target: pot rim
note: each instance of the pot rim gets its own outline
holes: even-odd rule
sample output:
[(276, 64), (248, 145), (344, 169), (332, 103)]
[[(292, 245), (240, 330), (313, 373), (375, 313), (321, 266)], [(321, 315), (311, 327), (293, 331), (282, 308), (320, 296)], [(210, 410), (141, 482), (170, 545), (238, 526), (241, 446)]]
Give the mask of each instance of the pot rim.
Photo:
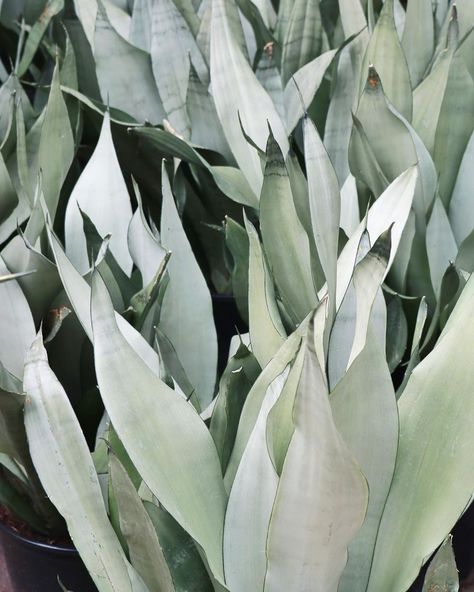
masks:
[(58, 555), (73, 557), (80, 555), (74, 546), (68, 547), (44, 542), (31, 539), (19, 533), (0, 520), (0, 530), (20, 543), (28, 547)]

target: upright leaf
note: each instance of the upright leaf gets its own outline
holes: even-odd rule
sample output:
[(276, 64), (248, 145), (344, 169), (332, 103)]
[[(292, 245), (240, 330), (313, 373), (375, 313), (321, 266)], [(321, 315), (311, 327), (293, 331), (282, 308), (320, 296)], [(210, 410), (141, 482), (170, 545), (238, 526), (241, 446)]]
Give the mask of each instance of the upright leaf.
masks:
[(468, 237), (474, 228), (474, 212), (470, 205), (471, 188), (474, 181), (474, 132), (473, 132), (464, 153), (457, 176), (448, 210), (450, 224), (458, 246)]
[[(260, 199), (260, 222), (264, 249), (283, 303), (294, 323), (300, 323), (315, 305), (317, 301), (312, 279), (309, 245), (308, 237), (298, 217), (293, 199), (290, 182), (282, 152), (274, 138), (270, 136), (267, 145), (267, 160), (263, 187)], [(284, 230), (285, 242), (278, 234)]]
[(186, 107), (186, 100), (191, 62), (203, 81), (208, 78), (207, 66), (198, 47), (195, 39), (185, 20), (172, 0), (157, 0), (152, 3), (151, 14), (151, 43), (150, 50), (154, 77), (167, 118), (178, 133), (189, 139), (191, 134), (189, 117)]
[(269, 122), (284, 153), (289, 149), (286, 130), (270, 97), (258, 81), (240, 48), (232, 27), (229, 12), (232, 8), (233, 0), (212, 0), (211, 61), (212, 92), (218, 114), (227, 140), (237, 162), (244, 173), (254, 193), (259, 195), (262, 183), (262, 174), (259, 156), (255, 148), (248, 144), (242, 133), (241, 125), (250, 138), (261, 148), (266, 144)]
[(161, 219), (161, 238), (164, 248), (171, 252), (171, 257), (168, 265), (169, 281), (162, 304), (159, 326), (172, 343), (187, 375), (195, 389), (203, 410), (213, 399), (216, 380), (217, 356), (217, 337), (213, 317), (211, 296), (204, 277), (195, 258), (178, 214), (165, 167), (163, 165), (162, 178), (163, 201)]
[(440, 547), (431, 561), (425, 576), (423, 586), (422, 592), (429, 592), (437, 589), (449, 592), (458, 592), (459, 588), (459, 578), (452, 546), (452, 537), (448, 536)]
[(293, 74), (303, 66), (320, 55), (321, 49), (323, 28), (319, 2), (318, 0), (296, 0), (293, 5), (287, 27), (282, 50), (282, 73), (283, 83), (286, 84)]
[(370, 331), (364, 348), (340, 381), (330, 396), (330, 401), (335, 423), (358, 463), (368, 482), (369, 490), (369, 501), (364, 524), (349, 547), (349, 558), (339, 584), (338, 592), (366, 592), (378, 529), (394, 471), (398, 441), (398, 411), (390, 373), (385, 358), (385, 353), (373, 332)]
[(411, 2), (407, 4), (407, 12), (405, 25), (402, 38), (402, 46), (406, 59), (410, 75), (411, 84), (412, 88), (416, 88), (423, 78), (426, 72), (434, 51), (434, 43), (435, 39), (433, 5), (431, 0), (420, 0), (416, 2)]
[(415, 578), (422, 564), (445, 538), (471, 499), (474, 483), (470, 470), (472, 463), (471, 448), (474, 444), (472, 426), (474, 411), (472, 396), (473, 367), (465, 362), (465, 352), (470, 350), (474, 343), (474, 319), (469, 312), (474, 304), (474, 279), (471, 278), (466, 285), (434, 349), (414, 370), (399, 401), (400, 425), (399, 446), (394, 476), (378, 534), (368, 592), (384, 590), (406, 590)]
[(338, 180), (328, 155), (315, 126), (307, 116), (303, 124), (306, 171), (308, 180), (309, 199), (312, 227), (319, 259), (327, 282), (329, 298), (329, 312), (330, 318), (334, 315), (336, 304), (336, 279), (337, 275), (336, 268), (338, 253), (339, 232), (341, 205), (341, 201)]
[(133, 264), (127, 247), (127, 233), (132, 214), (130, 199), (115, 151), (110, 126), (110, 117), (107, 112), (104, 118), (98, 143), (92, 156), (72, 191), (66, 210), (65, 229), (66, 253), (80, 273), (84, 273), (90, 269), (89, 257), (81, 212), (87, 214), (102, 237), (111, 233), (110, 249), (115, 258), (126, 274), (130, 275)]
[(367, 485), (354, 460), (335, 425), (329, 401), (325, 379), (316, 354), (312, 324), (304, 345), (306, 354), (294, 404), (293, 415), (295, 430), (289, 445), (278, 486), (267, 539), (267, 555), (268, 559), (264, 590), (270, 592), (293, 589), (335, 592), (347, 559), (347, 547), (363, 521), (367, 503)]
[(123, 466), (114, 454), (109, 454), (109, 462), (110, 478), (119, 514), (120, 529), (127, 543), (131, 563), (137, 571), (141, 575), (149, 590), (156, 590), (156, 592), (174, 592), (175, 590), (169, 570), (156, 532), (152, 522), (134, 485)]
[(155, 124), (161, 123), (165, 115), (155, 83), (149, 54), (126, 42), (113, 28), (104, 9), (100, 8), (95, 22), (94, 47), (94, 54), (97, 77), (103, 102), (107, 103), (110, 96), (111, 105), (133, 116), (139, 122), (149, 121)]
[(279, 314), (272, 280), (256, 230), (249, 221), (245, 220), (249, 244), (248, 281), (248, 300), (250, 340), (254, 354), (261, 367), (265, 367), (284, 342), (286, 333)]
[(32, 458), (46, 492), (65, 519), (72, 539), (100, 592), (104, 591), (146, 592), (147, 588), (129, 565), (107, 516), (98, 479), (84, 436), (65, 392), (48, 364), (46, 352), (43, 346), (41, 336), (37, 336), (30, 349), (25, 367), (24, 386), (29, 403), (25, 406), (25, 422)]
[(374, 65), (379, 74), (387, 96), (397, 111), (403, 115), (406, 120), (411, 121), (412, 117), (412, 91), (409, 72), (405, 56), (402, 49), (395, 26), (394, 13), (394, 0), (386, 0), (368, 45), (361, 72), (361, 88), (365, 83), (365, 78), (369, 65)]
[(101, 278), (96, 273), (93, 278), (92, 299), (92, 322), (94, 333), (94, 352), (96, 372), (100, 390), (105, 406), (120, 439), (137, 469), (153, 493), (180, 524), (196, 541), (204, 551), (209, 565), (216, 578), (223, 581), (222, 545), (223, 524), (226, 496), (223, 485), (220, 463), (211, 435), (192, 405), (156, 377), (127, 343), (118, 329), (109, 295)]

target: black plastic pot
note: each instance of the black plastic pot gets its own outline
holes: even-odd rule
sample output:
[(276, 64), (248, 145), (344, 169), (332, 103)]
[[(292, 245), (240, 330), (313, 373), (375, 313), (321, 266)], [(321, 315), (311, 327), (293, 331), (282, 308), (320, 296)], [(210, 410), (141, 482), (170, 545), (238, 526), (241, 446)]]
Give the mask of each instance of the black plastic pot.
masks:
[(242, 333), (248, 330), (247, 326), (241, 318), (239, 313), (233, 296), (217, 294), (212, 294), (212, 300), (214, 319), (216, 327), (218, 342), (218, 374), (220, 376), (227, 363), (229, 348), (232, 336), (236, 334), (237, 330)]
[(0, 522), (0, 543), (2, 547), (9, 576), (12, 586), (11, 592), (49, 592), (60, 591), (58, 576), (66, 589), (75, 592), (97, 592), (97, 589), (91, 579), (78, 553), (74, 548), (51, 545), (25, 538)]

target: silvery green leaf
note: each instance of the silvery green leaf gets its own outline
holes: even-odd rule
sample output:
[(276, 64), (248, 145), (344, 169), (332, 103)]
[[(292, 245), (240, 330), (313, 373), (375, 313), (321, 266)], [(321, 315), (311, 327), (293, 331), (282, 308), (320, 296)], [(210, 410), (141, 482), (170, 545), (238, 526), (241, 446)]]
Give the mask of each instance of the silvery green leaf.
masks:
[(191, 141), (198, 146), (202, 146), (215, 151), (224, 156), (227, 162), (234, 163), (233, 157), (226, 140), (224, 134), (221, 124), (218, 118), (214, 102), (208, 91), (208, 84), (201, 82), (192, 64), (189, 73), (189, 82), (187, 88), (186, 103), (186, 107), (191, 126)]
[[(72, 192), (66, 209), (65, 228), (66, 253), (80, 273), (85, 273), (90, 267), (86, 241), (83, 229), (83, 223), (80, 211), (84, 212), (91, 220), (102, 237), (111, 233), (110, 246), (111, 252), (126, 274), (130, 275), (133, 265), (127, 246), (127, 233), (132, 214), (130, 199), (115, 151), (111, 132), (109, 116), (106, 112), (103, 122), (99, 140), (92, 156), (82, 173)], [(113, 217), (109, 214), (114, 211)], [(99, 193), (100, 199), (96, 198)]]
[(358, 226), (360, 222), (360, 214), (357, 190), (356, 181), (353, 175), (349, 173), (343, 185), (342, 185), (340, 194), (341, 200), (341, 215), (340, 226), (345, 232), (347, 236), (351, 236)]
[(253, 353), (262, 368), (266, 366), (283, 343), (286, 333), (281, 321), (276, 301), (272, 279), (260, 242), (257, 232), (252, 224), (245, 217), (245, 225), (247, 232), (249, 244), (248, 285), (249, 330)]
[(185, 20), (172, 0), (155, 0), (152, 5), (151, 45), (150, 49), (153, 73), (166, 116), (174, 129), (186, 138), (190, 138), (191, 134), (189, 117), (186, 108), (186, 100), (191, 62), (201, 80), (205, 81), (208, 77), (207, 67), (193, 35)]
[[(335, 424), (330, 405), (325, 378), (316, 354), (312, 320), (308, 333), (303, 343), (305, 358), (293, 409), (294, 432), (289, 445), (278, 485), (266, 543), (267, 569), (264, 588), (265, 592), (277, 592), (289, 589), (337, 591), (340, 576), (347, 560), (347, 547), (363, 522), (367, 505), (368, 492), (366, 482)], [(319, 310), (325, 311), (321, 304)]]
[(279, 479), (269, 454), (266, 439), (266, 427), (268, 415), (281, 393), (288, 375), (288, 368), (273, 380), (267, 389), (254, 426), (240, 461), (230, 493), (226, 512), (224, 534), (224, 567), (228, 586), (235, 592), (244, 592), (250, 590), (263, 590), (264, 586), (267, 559), (265, 549), (268, 530)]
[(354, 70), (351, 58), (351, 46), (359, 41), (357, 37), (346, 47), (340, 53), (335, 76), (335, 83), (329, 106), (324, 133), (324, 143), (336, 171), (339, 183), (343, 184), (349, 173), (348, 150), (352, 127), (352, 113), (354, 100), (358, 91), (358, 76), (354, 76)]
[(308, 181), (309, 201), (313, 234), (315, 238), (316, 248), (324, 275), (327, 283), (329, 300), (329, 318), (333, 318), (336, 308), (336, 283), (337, 275), (336, 266), (337, 262), (341, 205), (339, 185), (335, 171), (314, 123), (307, 117), (303, 121), (305, 162)]
[(439, 293), (443, 276), (451, 261), (455, 261), (458, 249), (449, 221), (445, 208), (439, 196), (435, 201), (430, 218), (427, 225), (426, 232), (426, 241), (428, 258), (432, 283), (435, 294)]
[[(298, 217), (292, 195), (290, 181), (281, 149), (271, 133), (267, 145), (267, 159), (260, 201), (260, 223), (264, 248), (275, 283), (285, 307), (293, 322), (299, 324), (315, 305), (317, 298), (313, 284), (308, 236)], [(278, 235), (278, 228), (285, 228), (285, 242)]]
[(368, 212), (366, 221), (362, 221), (357, 230), (349, 239), (341, 253), (338, 260), (337, 295), (337, 308), (341, 303), (353, 272), (361, 236), (366, 227), (370, 240), (370, 244), (374, 244), (378, 237), (392, 225), (391, 237), (392, 247), (387, 269), (391, 267), (396, 252), (411, 208), (418, 174), (416, 167), (411, 167), (394, 180), (374, 203)]
[(255, 149), (249, 145), (242, 133), (241, 124), (252, 140), (261, 148), (265, 145), (268, 135), (268, 125), (269, 123), (284, 153), (288, 150), (287, 132), (270, 97), (257, 79), (241, 50), (233, 32), (232, 22), (230, 12), (233, 5), (229, 0), (213, 0), (211, 36), (211, 66), (212, 94), (226, 138), (238, 164), (256, 195), (260, 194), (263, 177), (259, 155)]
[(425, 576), (423, 586), (423, 592), (429, 592), (438, 589), (448, 592), (458, 592), (459, 588), (459, 577), (456, 565), (455, 557), (452, 545), (452, 538), (450, 534), (440, 547), (431, 561)]
[[(400, 433), (398, 453), (394, 476), (378, 535), (368, 592), (384, 590), (406, 590), (415, 578), (422, 564), (445, 538), (472, 498), (474, 483), (469, 471), (472, 461), (470, 450), (473, 445), (472, 417), (474, 413), (472, 395), (473, 370), (465, 361), (464, 353), (470, 350), (474, 341), (474, 325), (471, 311), (474, 300), (474, 281), (471, 277), (466, 285), (435, 347), (414, 370), (399, 401)], [(429, 442), (429, 446), (412, 445), (415, 442)], [(392, 558), (387, 565), (386, 557)]]
[[(366, 592), (377, 533), (394, 470), (398, 441), (398, 411), (390, 373), (386, 362), (384, 349), (371, 329), (363, 349), (331, 394), (330, 401), (335, 423), (357, 461), (368, 482), (369, 490), (369, 502), (364, 523), (349, 547), (349, 558), (339, 584), (338, 592)], [(382, 423), (380, 417), (385, 418)]]
[(151, 43), (151, 31), (152, 9), (152, 0), (134, 0), (131, 20), (129, 40), (132, 44), (146, 52), (150, 53)]
[(321, 53), (322, 35), (323, 27), (319, 3), (319, 0), (295, 0), (289, 18), (284, 39), (282, 45), (282, 75), (283, 83), (286, 84), (294, 73)]
[(147, 588), (128, 563), (108, 519), (95, 469), (83, 434), (67, 396), (48, 364), (47, 356), (40, 335), (33, 342), (29, 351), (25, 367), (24, 387), (28, 402), (25, 408), (25, 424), (33, 462), (43, 485), (49, 497), (65, 519), (72, 539), (100, 592), (105, 591), (146, 592)]
[(468, 237), (474, 228), (474, 212), (470, 205), (471, 188), (474, 177), (474, 132), (473, 132), (465, 150), (457, 176), (448, 210), (450, 224), (458, 246)]
[(178, 214), (165, 167), (162, 168), (162, 181), (163, 201), (161, 217), (161, 240), (164, 248), (172, 253), (168, 267), (169, 281), (162, 304), (159, 326), (172, 343), (187, 375), (194, 387), (202, 408), (206, 408), (214, 396), (217, 362), (217, 338), (213, 317), (211, 296), (204, 277), (195, 258)]
[(453, 55), (453, 49), (449, 47), (442, 51), (437, 62), (429, 73), (413, 92), (413, 126), (428, 150), (433, 154), (435, 145), (435, 135), (441, 110), (443, 99), (446, 89), (450, 67)]
[[(474, 81), (466, 67), (462, 56), (457, 50), (452, 59), (445, 92), (441, 107), (435, 136), (434, 159), (439, 175), (439, 193), (445, 207), (449, 205), (458, 170), (467, 144), (474, 129), (474, 116), (466, 106), (474, 101)], [(474, 32), (471, 36), (474, 40)]]
[(174, 592), (175, 590), (170, 572), (154, 526), (125, 468), (117, 457), (111, 452), (109, 459), (110, 480), (118, 510), (120, 529), (128, 547), (128, 551), (131, 563), (144, 580), (149, 590), (156, 590), (160, 592)]
[(292, 132), (309, 107), (331, 63), (337, 52), (336, 50), (330, 50), (322, 54), (298, 70), (287, 83), (284, 90), (284, 101), (286, 117), (286, 126), (289, 134)]
[(112, 106), (118, 108), (134, 117), (138, 121), (149, 121), (156, 124), (161, 123), (165, 115), (158, 92), (155, 85), (150, 56), (146, 53), (130, 44), (119, 35), (112, 26), (104, 9), (100, 8), (95, 21), (94, 45), (94, 55), (97, 77), (103, 102), (108, 104), (108, 96)]
[(59, 76), (59, 66), (56, 64), (43, 123), (41, 130), (41, 137), (38, 150), (38, 169), (42, 177), (42, 187), (50, 216), (54, 220), (58, 204), (60, 191), (74, 156), (75, 146), (67, 109), (60, 87)]
[[(92, 322), (94, 334), (95, 365), (100, 391), (107, 411), (120, 439), (137, 469), (153, 493), (171, 514), (202, 548), (212, 572), (217, 579), (223, 582), (222, 544), (223, 524), (226, 499), (219, 459), (210, 434), (194, 408), (182, 397), (178, 396), (152, 372), (128, 344), (119, 331), (110, 299), (104, 284), (99, 275), (94, 273), (92, 295)], [(160, 446), (156, 446), (156, 433), (160, 433)], [(135, 402), (130, 406), (131, 396)], [(132, 393), (141, 393), (136, 398)]]
[(269, 49), (263, 51), (256, 69), (256, 76), (259, 81), (271, 98), (282, 120), (284, 120), (285, 114), (283, 94), (283, 86), (281, 76), (277, 66), (276, 59), (273, 55), (273, 49)]
[(432, 57), (434, 50), (434, 23), (433, 6), (431, 0), (420, 0), (417, 2), (412, 2), (407, 5), (406, 23), (403, 32), (402, 41), (402, 45), (410, 74), (412, 88), (416, 88), (423, 78), (426, 72)]
[(363, 84), (370, 64), (376, 67), (388, 98), (394, 106), (409, 122), (412, 118), (412, 95), (410, 79), (407, 63), (397, 34), (394, 18), (394, 0), (386, 0), (369, 42), (361, 70)]
[(138, 206), (129, 224), (127, 238), (129, 251), (134, 263), (141, 272), (143, 286), (147, 286), (152, 280), (164, 259), (166, 252), (159, 240), (153, 233), (146, 219), (143, 209), (143, 205), (138, 186), (134, 181), (135, 196), (138, 202)]

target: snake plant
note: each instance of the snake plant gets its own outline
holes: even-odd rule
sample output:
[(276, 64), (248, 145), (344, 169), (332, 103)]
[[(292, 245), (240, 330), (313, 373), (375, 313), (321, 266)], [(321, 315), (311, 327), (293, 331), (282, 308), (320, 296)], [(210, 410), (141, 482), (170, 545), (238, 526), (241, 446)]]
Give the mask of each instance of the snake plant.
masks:
[[(449, 533), (473, 497), (472, 365), (468, 356), (474, 342), (472, 256), (474, 221), (471, 204), (474, 115), (473, 6), (471, 0), (417, 0), (404, 9), (398, 0), (295, 0), (50, 0), (43, 2), (4, 0), (1, 6), (4, 52), (12, 58), (0, 66), (0, 198), (1, 284), (0, 340), (2, 504), (41, 531), (61, 528), (60, 514), (99, 591), (357, 592), (406, 591), (435, 550), (423, 588), (459, 588)], [(224, 373), (217, 377), (217, 338), (210, 295), (213, 290), (233, 292), (250, 332), (235, 338)]]

